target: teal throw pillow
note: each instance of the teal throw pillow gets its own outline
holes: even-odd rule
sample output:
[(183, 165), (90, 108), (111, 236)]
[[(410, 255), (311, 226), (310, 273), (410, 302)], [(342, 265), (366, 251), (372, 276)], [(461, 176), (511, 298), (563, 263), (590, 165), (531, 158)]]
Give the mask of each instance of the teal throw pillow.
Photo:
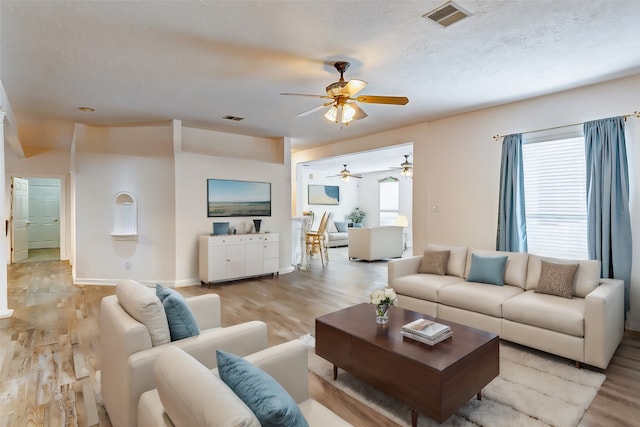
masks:
[(248, 361), (232, 353), (216, 350), (218, 370), (220, 377), (233, 391), (254, 413), (263, 427), (308, 427), (308, 424), (294, 400), (280, 384), (268, 374)]
[(173, 289), (168, 288), (158, 284), (156, 286), (156, 294), (163, 304), (169, 327), (171, 341), (179, 340), (190, 337), (199, 335), (200, 333), (195, 317), (192, 312), (185, 299), (181, 294)]
[(344, 222), (334, 222), (335, 225), (338, 232), (347, 232), (348, 227), (346, 221), (342, 221)]
[(504, 273), (508, 256), (482, 256), (472, 253), (472, 256), (470, 270), (467, 279), (470, 282), (478, 282), (502, 286), (504, 285)]

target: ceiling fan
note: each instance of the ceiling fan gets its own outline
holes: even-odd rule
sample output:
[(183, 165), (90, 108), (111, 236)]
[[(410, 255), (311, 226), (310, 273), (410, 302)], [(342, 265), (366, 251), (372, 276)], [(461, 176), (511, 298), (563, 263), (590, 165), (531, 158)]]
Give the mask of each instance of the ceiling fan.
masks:
[(349, 67), (351, 63), (344, 61), (334, 62), (334, 66), (340, 74), (340, 80), (331, 84), (326, 87), (326, 91), (327, 95), (316, 95), (292, 93), (280, 93), (282, 95), (305, 96), (332, 100), (311, 109), (298, 114), (297, 117), (301, 117), (330, 106), (330, 108), (325, 115), (328, 120), (347, 125), (353, 120), (359, 120), (368, 116), (354, 101), (365, 103), (385, 104), (396, 105), (406, 105), (409, 101), (407, 97), (389, 96), (381, 96), (361, 95), (356, 97), (354, 96), (367, 86), (367, 82), (357, 79), (353, 79), (347, 82), (344, 79), (343, 74)]
[(340, 177), (343, 181), (348, 182), (350, 178), (355, 178), (359, 179), (364, 177), (361, 176), (363, 175), (353, 174), (347, 169), (347, 164), (343, 164), (344, 168), (337, 174), (329, 176), (327, 176), (327, 178), (336, 177)]
[(405, 156), (404, 154), (405, 159), (400, 165), (399, 167), (390, 167), (390, 169), (401, 169), (401, 175), (405, 176), (406, 177), (412, 177), (413, 173), (413, 163), (409, 161), (409, 158), (410, 154), (406, 154)]

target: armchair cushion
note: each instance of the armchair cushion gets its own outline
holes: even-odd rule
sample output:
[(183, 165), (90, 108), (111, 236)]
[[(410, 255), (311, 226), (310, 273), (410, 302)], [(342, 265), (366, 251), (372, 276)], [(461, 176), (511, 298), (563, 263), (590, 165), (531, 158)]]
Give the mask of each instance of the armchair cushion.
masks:
[(175, 427), (236, 426), (247, 426), (256, 427), (260, 425), (254, 414), (229, 388), (222, 380), (217, 376), (187, 353), (175, 347), (169, 346), (158, 356), (153, 369), (159, 397), (166, 413)]
[(263, 427), (276, 427), (280, 426), (295, 427), (308, 427), (308, 423), (294, 400), (281, 385), (268, 374), (246, 360), (233, 354), (218, 350), (216, 350), (218, 371), (222, 379), (234, 392), (254, 413)]
[(162, 303), (167, 318), (170, 334), (171, 341), (174, 341), (199, 335), (200, 331), (196, 319), (189, 306), (185, 298), (178, 291), (156, 284), (156, 294)]
[(133, 280), (122, 280), (117, 284), (116, 293), (119, 303), (129, 315), (137, 321), (143, 324), (148, 330), (153, 347), (170, 342), (170, 335), (168, 323), (164, 308), (160, 300), (151, 289)]
[(334, 222), (337, 232), (339, 232), (343, 233), (348, 231), (348, 222), (346, 221), (338, 221)]

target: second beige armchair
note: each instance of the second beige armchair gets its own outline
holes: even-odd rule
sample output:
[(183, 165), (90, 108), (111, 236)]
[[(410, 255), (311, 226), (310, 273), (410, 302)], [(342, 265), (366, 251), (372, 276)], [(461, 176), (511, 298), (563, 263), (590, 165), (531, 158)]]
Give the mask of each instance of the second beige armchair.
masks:
[(348, 228), (349, 238), (348, 255), (349, 259), (360, 259), (368, 261), (389, 258), (397, 258), (402, 257), (403, 251), (403, 227), (395, 226), (379, 226), (381, 227), (361, 228)]

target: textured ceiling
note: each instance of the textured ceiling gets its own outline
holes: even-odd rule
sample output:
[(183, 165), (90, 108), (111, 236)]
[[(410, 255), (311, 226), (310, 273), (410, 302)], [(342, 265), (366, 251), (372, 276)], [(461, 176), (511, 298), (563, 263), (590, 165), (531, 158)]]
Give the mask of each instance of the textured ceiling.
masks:
[[(241, 134), (269, 137), (291, 136), (294, 150), (352, 137), (361, 136), (463, 112), (633, 74), (640, 73), (640, 0), (546, 0), (528, 1), (458, 0), (459, 4), (474, 15), (445, 29), (420, 17), (444, 1), (0, 1), (0, 78), (8, 95), (23, 145), (68, 148), (74, 122), (97, 125), (108, 125), (179, 119), (185, 124)], [(338, 59), (352, 62), (344, 78), (358, 78), (370, 83), (360, 94), (406, 96), (411, 100), (406, 106), (360, 104), (370, 116), (343, 128), (324, 119), (322, 111), (298, 118), (294, 116), (323, 102), (313, 98), (280, 96), (281, 92), (324, 94), (324, 87), (340, 77), (331, 64)], [(246, 118), (238, 123), (222, 120), (224, 114)], [(95, 113), (81, 113), (76, 107), (87, 105), (96, 109)]]

